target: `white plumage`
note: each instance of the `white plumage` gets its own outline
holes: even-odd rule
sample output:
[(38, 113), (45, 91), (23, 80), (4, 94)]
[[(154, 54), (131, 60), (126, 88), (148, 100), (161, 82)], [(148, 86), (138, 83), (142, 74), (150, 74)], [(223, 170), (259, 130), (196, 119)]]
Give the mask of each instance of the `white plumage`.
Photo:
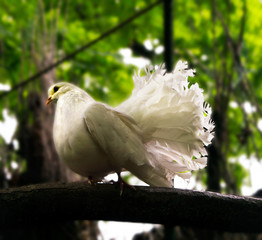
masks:
[(193, 76), (194, 70), (187, 70), (187, 64), (179, 61), (173, 73), (168, 73), (161, 67), (154, 71), (148, 70), (145, 77), (134, 76), (135, 87), (130, 98), (115, 108), (97, 102), (84, 91), (69, 83), (59, 83), (50, 87), (48, 103), (57, 100), (57, 106), (54, 127), (54, 139), (57, 150), (60, 156), (72, 170), (84, 176), (97, 180), (112, 172), (120, 173), (124, 169), (128, 170), (149, 185), (169, 187), (173, 186), (172, 180), (176, 174), (185, 179), (189, 179), (191, 175), (191, 170), (196, 170), (206, 166), (207, 154), (204, 146), (210, 144), (213, 137), (212, 131), (214, 126), (210, 121), (211, 109), (204, 101), (202, 91), (196, 83), (190, 86), (187, 80), (188, 76)]

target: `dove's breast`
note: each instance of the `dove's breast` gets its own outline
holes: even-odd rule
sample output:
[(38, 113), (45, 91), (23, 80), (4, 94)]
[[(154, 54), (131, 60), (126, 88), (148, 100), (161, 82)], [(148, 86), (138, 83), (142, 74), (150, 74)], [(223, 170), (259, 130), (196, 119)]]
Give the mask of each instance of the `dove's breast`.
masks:
[(77, 173), (83, 176), (90, 177), (94, 179), (98, 179), (103, 177), (109, 173), (113, 171), (106, 156), (93, 140), (86, 127), (83, 116), (79, 109), (67, 108), (63, 107), (62, 110), (59, 105), (58, 103), (55, 119), (54, 126), (54, 136), (55, 146), (57, 151), (59, 155), (72, 170)]

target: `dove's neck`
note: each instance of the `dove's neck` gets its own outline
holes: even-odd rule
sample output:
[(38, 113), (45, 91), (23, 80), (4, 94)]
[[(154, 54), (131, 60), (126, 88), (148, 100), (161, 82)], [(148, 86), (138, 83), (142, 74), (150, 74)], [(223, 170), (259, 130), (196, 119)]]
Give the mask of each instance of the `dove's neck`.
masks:
[(59, 142), (60, 140), (59, 139), (67, 138), (68, 130), (67, 132), (66, 129), (70, 129), (72, 127), (72, 123), (76, 129), (77, 128), (76, 124), (82, 124), (83, 122), (84, 121), (78, 119), (83, 119), (84, 113), (84, 112), (89, 104), (91, 104), (95, 102), (95, 100), (85, 92), (80, 89), (81, 90), (76, 90), (70, 91), (59, 97), (57, 104), (55, 116), (54, 127), (54, 136), (55, 142)]
[(75, 89), (77, 90), (70, 91), (59, 97), (58, 102), (57, 101), (56, 117), (60, 116), (64, 120), (68, 120), (69, 117), (72, 121), (73, 120), (78, 117), (82, 117), (82, 114), (85, 110), (88, 105), (93, 103), (96, 101), (84, 91), (80, 89)]

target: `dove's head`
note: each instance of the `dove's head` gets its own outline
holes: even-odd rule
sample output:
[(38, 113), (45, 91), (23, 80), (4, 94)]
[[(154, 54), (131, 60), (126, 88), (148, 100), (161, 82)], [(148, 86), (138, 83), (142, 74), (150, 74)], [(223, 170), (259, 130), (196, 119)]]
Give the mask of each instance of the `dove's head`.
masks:
[(73, 89), (75, 86), (69, 83), (63, 82), (59, 82), (61, 83), (57, 83), (51, 86), (48, 91), (48, 98), (46, 102), (46, 104), (49, 104), (51, 102), (56, 102), (59, 98), (60, 96)]

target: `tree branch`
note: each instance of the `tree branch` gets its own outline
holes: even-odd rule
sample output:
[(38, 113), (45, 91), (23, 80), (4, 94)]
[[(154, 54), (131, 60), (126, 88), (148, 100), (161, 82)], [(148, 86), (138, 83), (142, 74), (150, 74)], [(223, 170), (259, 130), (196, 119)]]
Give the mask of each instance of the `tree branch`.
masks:
[(219, 194), (217, 193), (163, 188), (143, 187), (136, 187), (136, 191), (125, 187), (122, 197), (118, 185), (106, 184), (99, 184), (91, 186), (84, 182), (66, 184), (59, 183), (35, 185), (9, 189), (0, 191), (0, 229), (4, 228), (17, 226), (22, 227), (45, 223), (87, 219), (90, 220), (104, 220), (169, 224), (196, 227), (234, 232), (261, 232), (262, 212), (262, 199)]
[(239, 33), (238, 40), (237, 44), (239, 48), (241, 47), (243, 40), (243, 38), (245, 30), (246, 21), (247, 15), (246, 17), (247, 13), (247, 7), (246, 0), (241, 1), (243, 2), (243, 6), (242, 11), (243, 9), (243, 14), (241, 18), (241, 22), (240, 29)]
[(1, 92), (0, 93), (0, 99), (6, 96), (10, 93), (24, 86), (33, 81), (34, 81), (44, 74), (57, 67), (65, 61), (73, 59), (76, 55), (97, 43), (125, 26), (142, 15), (149, 11), (156, 6), (164, 1), (165, 0), (156, 0), (155, 2), (142, 9), (138, 11), (133, 15), (118, 24), (114, 27), (103, 33), (101, 35), (79, 48), (67, 55), (61, 58), (61, 59), (54, 63), (46, 67), (42, 70), (36, 73), (32, 76), (25, 80), (23, 80), (19, 83), (13, 86), (12, 87), (9, 91)]

